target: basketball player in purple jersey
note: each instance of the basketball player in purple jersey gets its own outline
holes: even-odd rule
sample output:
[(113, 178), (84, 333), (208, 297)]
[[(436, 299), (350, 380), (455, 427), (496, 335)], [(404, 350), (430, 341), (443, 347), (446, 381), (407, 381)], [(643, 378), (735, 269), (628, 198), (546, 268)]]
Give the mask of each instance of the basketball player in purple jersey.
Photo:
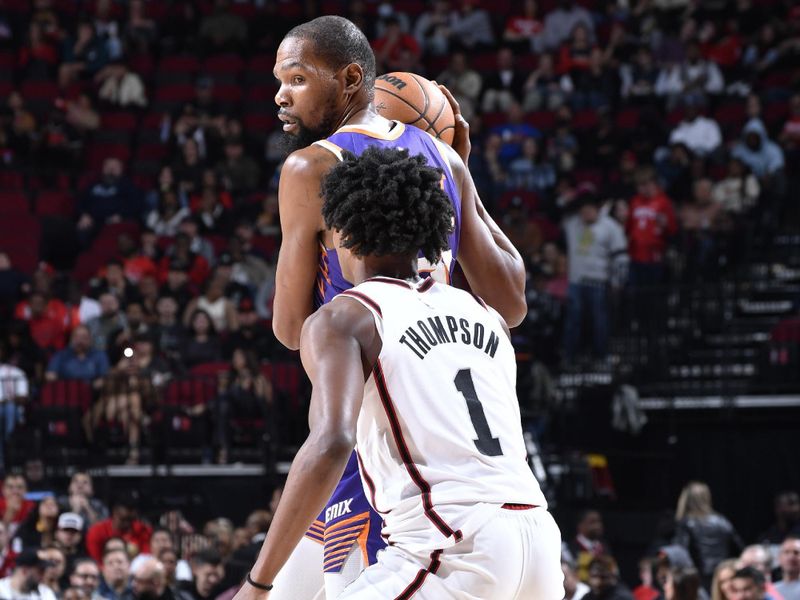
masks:
[[(455, 150), (419, 130), (379, 116), (373, 107), (375, 59), (367, 39), (357, 27), (344, 18), (328, 16), (316, 19), (290, 30), (278, 48), (274, 73), (281, 84), (275, 98), (289, 153), (282, 169), (279, 187), (279, 207), (283, 239), (278, 261), (272, 325), (276, 336), (289, 349), (298, 349), (302, 324), (313, 311), (352, 285), (341, 274), (331, 234), (322, 221), (320, 187), (323, 178), (340, 159), (342, 149), (358, 154), (370, 145), (404, 146), (444, 171), (443, 186), (454, 206), (455, 230), (450, 239), (450, 263), (430, 266), (440, 280), (448, 281), (453, 261), (458, 260), (472, 290), (498, 311), (512, 327), (520, 323), (526, 312), (524, 293), (525, 271), (521, 257), (482, 206), (464, 161), (469, 155), (468, 127), (451, 95), (445, 89), (456, 115)], [(381, 518), (368, 507), (359, 476), (355, 453), (347, 464), (341, 483), (275, 582), (276, 588), (272, 598), (300, 600), (322, 599), (320, 572), (324, 571), (328, 599), (333, 598), (368, 565), (375, 561), (375, 551), (384, 545), (380, 537)], [(311, 488), (301, 502), (313, 503), (316, 496)]]

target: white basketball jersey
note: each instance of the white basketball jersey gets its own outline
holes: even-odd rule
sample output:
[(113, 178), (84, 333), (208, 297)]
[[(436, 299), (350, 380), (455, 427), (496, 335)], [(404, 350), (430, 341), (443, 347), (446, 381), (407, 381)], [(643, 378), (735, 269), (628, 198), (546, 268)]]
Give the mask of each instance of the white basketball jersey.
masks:
[(513, 348), (498, 319), (477, 297), (428, 278), (415, 285), (399, 279), (375, 277), (340, 295), (357, 300), (372, 312), (383, 343), (379, 358), (365, 388), (363, 404), (357, 424), (357, 451), (364, 489), (374, 509), (384, 517), (383, 535), (392, 543), (416, 550), (437, 549), (451, 546), (483, 525), (504, 503), (528, 504), (546, 507), (546, 501), (527, 463), (515, 386), (516, 366)]

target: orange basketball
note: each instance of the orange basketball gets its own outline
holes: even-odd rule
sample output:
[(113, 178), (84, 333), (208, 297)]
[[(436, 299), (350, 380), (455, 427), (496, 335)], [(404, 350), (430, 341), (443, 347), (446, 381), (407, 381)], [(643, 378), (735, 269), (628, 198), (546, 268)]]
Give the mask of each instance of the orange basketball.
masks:
[(376, 78), (374, 104), (379, 114), (388, 119), (395, 120), (418, 127), (448, 144), (452, 143), (455, 131), (454, 113), (446, 97), (436, 85), (424, 77), (408, 72), (392, 72)]

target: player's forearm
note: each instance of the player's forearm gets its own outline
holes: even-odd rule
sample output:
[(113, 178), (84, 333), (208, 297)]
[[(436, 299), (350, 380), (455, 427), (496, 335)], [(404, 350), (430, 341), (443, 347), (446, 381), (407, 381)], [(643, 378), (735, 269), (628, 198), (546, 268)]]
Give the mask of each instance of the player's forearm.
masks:
[(307, 530), (326, 504), (342, 475), (353, 447), (349, 440), (336, 437), (317, 436), (309, 438), (298, 452), (290, 470), (282, 498), (251, 574), (252, 579), (264, 583), (271, 583)]

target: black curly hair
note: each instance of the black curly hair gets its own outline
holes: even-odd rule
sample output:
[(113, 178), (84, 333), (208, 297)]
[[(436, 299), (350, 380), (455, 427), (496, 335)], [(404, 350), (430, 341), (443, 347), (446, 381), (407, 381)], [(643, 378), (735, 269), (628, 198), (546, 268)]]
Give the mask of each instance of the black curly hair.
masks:
[(358, 157), (348, 152), (344, 152), (344, 160), (333, 167), (322, 183), (323, 206), (321, 211), (327, 227), (341, 232), (344, 246), (360, 256), (410, 255), (419, 252), (432, 263), (438, 260), (442, 252), (449, 248), (448, 234), (452, 232), (454, 212), (451, 202), (441, 187), (442, 170), (428, 166), (423, 155), (410, 156), (408, 150), (371, 146)]

